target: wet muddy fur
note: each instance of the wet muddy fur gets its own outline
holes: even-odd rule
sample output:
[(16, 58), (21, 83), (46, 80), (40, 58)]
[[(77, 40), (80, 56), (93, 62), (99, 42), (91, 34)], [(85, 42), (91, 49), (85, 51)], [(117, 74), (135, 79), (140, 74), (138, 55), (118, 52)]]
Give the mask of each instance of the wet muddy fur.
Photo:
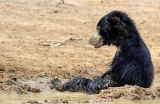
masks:
[(89, 94), (97, 94), (103, 89), (107, 89), (105, 88), (116, 86), (116, 87), (126, 85), (126, 84), (131, 85), (137, 85), (146, 88), (150, 87), (152, 83), (154, 75), (153, 74), (153, 67), (149, 51), (136, 28), (134, 23), (132, 19), (125, 13), (120, 11), (112, 11), (101, 18), (97, 25), (95, 34), (90, 38), (89, 42), (96, 48), (98, 48), (104, 45), (115, 45), (120, 50), (116, 52), (116, 53), (111, 63), (109, 71), (108, 71), (101, 76), (98, 76), (96, 79), (92, 80), (85, 78), (74, 78), (68, 81), (69, 82), (62, 83), (58, 78), (54, 78), (51, 82), (51, 88), (54, 88), (60, 91), (67, 91), (76, 92), (81, 91), (85, 92)]

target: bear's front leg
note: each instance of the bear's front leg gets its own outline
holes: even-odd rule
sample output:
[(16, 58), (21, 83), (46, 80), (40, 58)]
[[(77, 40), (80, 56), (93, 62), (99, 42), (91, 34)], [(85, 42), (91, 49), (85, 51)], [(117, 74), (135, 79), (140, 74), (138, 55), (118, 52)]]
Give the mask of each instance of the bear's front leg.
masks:
[(51, 80), (51, 89), (54, 88), (59, 91), (63, 91), (78, 92), (85, 92), (89, 94), (96, 94), (101, 93), (99, 92), (103, 89), (109, 88), (108, 87), (112, 86), (112, 85), (114, 81), (111, 80), (111, 76), (110, 76), (106, 74), (105, 75), (97, 77), (96, 79), (92, 81), (92, 80), (85, 78), (74, 78), (64, 83), (63, 83), (56, 77)]
[(89, 94), (99, 94), (102, 89), (107, 89), (107, 88), (116, 84), (115, 82), (111, 80), (111, 76), (107, 75), (103, 76), (105, 75), (101, 76), (98, 77), (94, 80), (88, 85), (86, 93), (87, 92)]

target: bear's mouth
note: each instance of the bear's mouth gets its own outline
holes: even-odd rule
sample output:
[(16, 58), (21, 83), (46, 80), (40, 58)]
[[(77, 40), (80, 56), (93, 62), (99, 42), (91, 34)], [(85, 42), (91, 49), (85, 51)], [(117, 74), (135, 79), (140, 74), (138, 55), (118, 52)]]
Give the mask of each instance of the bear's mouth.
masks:
[(99, 35), (97, 29), (91, 37), (90, 36), (89, 43), (95, 47), (96, 48), (101, 48), (99, 47), (103, 46), (103, 38)]

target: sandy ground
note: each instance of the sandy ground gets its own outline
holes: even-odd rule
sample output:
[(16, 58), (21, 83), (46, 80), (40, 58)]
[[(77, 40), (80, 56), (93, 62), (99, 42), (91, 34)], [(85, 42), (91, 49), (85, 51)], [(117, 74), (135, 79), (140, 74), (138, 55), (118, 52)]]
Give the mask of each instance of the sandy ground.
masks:
[[(109, 12), (113, 10), (117, 10), (126, 11), (133, 20), (134, 20), (141, 35), (148, 47), (150, 51), (155, 70), (155, 82), (153, 83), (158, 83), (160, 76), (160, 28), (160, 16), (159, 12), (160, 8), (160, 2), (157, 0), (112, 0), (74, 0), (76, 1), (68, 0), (64, 0), (65, 4), (60, 3), (57, 7), (53, 6), (59, 1), (53, 0), (0, 0), (0, 69), (0, 92), (7, 93), (15, 92), (19, 94), (34, 92), (40, 92), (45, 89), (49, 88), (49, 82), (50, 78), (57, 76), (62, 79), (68, 79), (74, 77), (86, 77), (92, 79), (99, 75), (106, 72), (113, 57), (116, 51), (116, 48), (112, 46), (111, 47), (105, 46), (98, 49), (94, 49), (89, 43), (88, 45), (88, 39), (92, 34), (95, 29), (97, 23), (102, 16)], [(45, 82), (42, 87), (35, 86), (41, 84), (33, 84), (29, 83), (30, 81), (35, 80), (33, 81), (39, 80), (40, 77), (41, 83)], [(69, 40), (60, 46), (54, 46), (59, 42), (60, 42), (70, 36), (72, 36), (72, 40)], [(99, 97), (101, 98), (105, 98), (107, 91), (102, 91)], [(156, 87), (160, 85), (155, 84)], [(47, 85), (48, 87), (42, 88)], [(109, 88), (108, 91), (112, 92)]]

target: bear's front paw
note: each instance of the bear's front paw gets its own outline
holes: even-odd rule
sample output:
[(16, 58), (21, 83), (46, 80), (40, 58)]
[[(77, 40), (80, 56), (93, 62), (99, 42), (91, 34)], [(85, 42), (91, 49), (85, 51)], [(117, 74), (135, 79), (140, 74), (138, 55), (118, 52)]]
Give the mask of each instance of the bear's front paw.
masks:
[(56, 89), (60, 87), (61, 84), (62, 86), (62, 83), (60, 79), (56, 76), (49, 82), (51, 83), (50, 87), (51, 89), (55, 88)]

